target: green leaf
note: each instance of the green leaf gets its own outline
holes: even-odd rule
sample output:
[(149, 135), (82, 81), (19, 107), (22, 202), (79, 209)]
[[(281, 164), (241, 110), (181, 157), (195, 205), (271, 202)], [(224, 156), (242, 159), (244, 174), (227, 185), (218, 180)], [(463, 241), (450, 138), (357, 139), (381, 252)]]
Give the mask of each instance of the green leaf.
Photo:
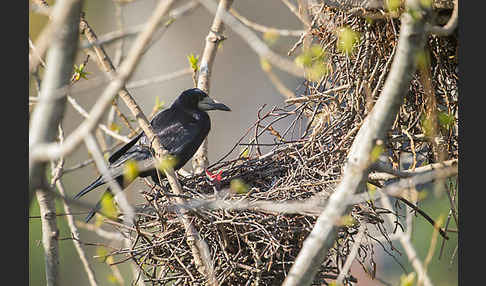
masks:
[(319, 45), (315, 44), (311, 46), (310, 51), (311, 56), (313, 61), (321, 61), (325, 60), (325, 56), (326, 54), (322, 47)]
[(176, 165), (178, 160), (177, 159), (175, 156), (168, 154), (170, 155), (167, 155), (163, 158), (158, 167), (158, 169), (162, 171), (170, 169), (173, 169), (175, 165)]
[(317, 81), (321, 79), (321, 77), (327, 74), (328, 70), (326, 64), (323, 62), (319, 62), (321, 63), (316, 63), (312, 65), (312, 66), (308, 71), (308, 76), (309, 80), (313, 81)]
[(398, 12), (399, 9), (401, 5), (401, 0), (386, 0), (385, 3), (385, 5), (386, 7), (389, 12)]
[(249, 156), (249, 148), (247, 147), (246, 146), (243, 150), (243, 151), (240, 156), (240, 158), (248, 158)]
[(415, 57), (415, 63), (418, 69), (423, 70), (428, 69), (430, 66), (430, 56), (427, 50), (421, 49), (423, 50), (418, 51)]
[(402, 274), (400, 278), (400, 286), (412, 286), (416, 276), (415, 272), (412, 272), (407, 275), (403, 274)]
[(370, 155), (371, 162), (374, 162), (379, 159), (380, 155), (384, 152), (384, 146), (383, 142), (379, 141), (381, 142), (377, 142), (377, 143), (373, 148)]
[(109, 127), (109, 129), (117, 133), (119, 133), (121, 129), (121, 128), (118, 124), (114, 123), (111, 123)]
[(320, 45), (314, 44), (308, 49), (303, 52), (298, 56), (295, 58), (294, 62), (299, 66), (304, 68), (305, 67), (309, 68), (313, 66), (314, 63), (320, 63), (325, 60), (326, 53), (325, 52)]
[(98, 256), (99, 263), (100, 262), (105, 262), (105, 261), (107, 257), (108, 253), (107, 249), (103, 246), (100, 246), (96, 247), (96, 256)]
[(420, 2), (421, 6), (425, 8), (429, 8), (432, 7), (432, 0), (420, 0)]
[(303, 68), (306, 67), (310, 67), (312, 64), (312, 58), (310, 54), (304, 52), (295, 58), (295, 61), (294, 59), (295, 64)]
[(359, 33), (352, 30), (351, 28), (347, 27), (343, 27), (338, 31), (338, 35), (337, 48), (338, 50), (347, 55), (351, 55), (353, 53), (355, 44), (359, 43), (360, 34)]
[(116, 206), (115, 207), (114, 195), (109, 191), (105, 191), (101, 199), (101, 210), (103, 214), (110, 218), (115, 218), (118, 216), (118, 212)]
[(86, 79), (87, 81), (87, 75), (90, 74), (89, 72), (85, 71), (86, 66), (83, 64), (82, 64), (78, 66), (76, 65), (74, 65), (74, 73), (72, 79), (73, 82), (75, 82), (82, 78)]
[(155, 99), (155, 104), (154, 109), (158, 111), (159, 110), (163, 109), (165, 104), (165, 102), (160, 100), (159, 96), (156, 96)]
[(230, 185), (230, 189), (237, 193), (238, 194), (244, 194), (248, 192), (249, 188), (249, 186), (241, 179), (238, 178), (236, 179), (231, 180)]
[(191, 54), (187, 56), (187, 58), (193, 71), (198, 71), (198, 67), (199, 55), (195, 56), (192, 52)]
[(167, 27), (171, 25), (171, 24), (175, 22), (176, 19), (172, 17), (170, 17), (164, 24), (165, 27)]
[(272, 68), (272, 67), (268, 60), (262, 57), (260, 57), (260, 62), (262, 70), (266, 71), (267, 72), (271, 70)]
[(422, 115), (420, 121), (420, 125), (424, 133), (427, 137), (432, 136), (434, 133), (434, 129), (432, 117), (431, 119), (430, 116), (423, 114)]
[(309, 80), (314, 81), (318, 81), (322, 76), (326, 75), (328, 71), (326, 63), (326, 53), (320, 45), (314, 44), (308, 49), (303, 52), (298, 56), (294, 60), (295, 64), (301, 67), (306, 69), (306, 72)]
[(124, 171), (123, 176), (124, 174), (124, 181), (128, 184), (133, 181), (137, 177), (139, 173), (138, 166), (135, 160), (128, 160), (124, 165)]
[(356, 221), (352, 216), (348, 214), (349, 215), (345, 215), (340, 218), (340, 225), (343, 226), (348, 226), (348, 227), (353, 225), (357, 222)]
[(263, 36), (264, 41), (270, 46), (274, 45), (276, 43), (280, 36), (276, 31), (268, 31), (264, 33)]
[(438, 113), (438, 117), (439, 125), (443, 128), (449, 130), (454, 126), (455, 122), (455, 118), (453, 114), (450, 114), (446, 112), (440, 112)]
[(112, 274), (108, 274), (107, 279), (110, 283), (117, 284), (121, 284), (121, 280), (120, 282), (116, 276)]
[(369, 194), (370, 198), (374, 198), (374, 196), (376, 192), (377, 187), (375, 185), (368, 183), (366, 183), (367, 187), (367, 190)]

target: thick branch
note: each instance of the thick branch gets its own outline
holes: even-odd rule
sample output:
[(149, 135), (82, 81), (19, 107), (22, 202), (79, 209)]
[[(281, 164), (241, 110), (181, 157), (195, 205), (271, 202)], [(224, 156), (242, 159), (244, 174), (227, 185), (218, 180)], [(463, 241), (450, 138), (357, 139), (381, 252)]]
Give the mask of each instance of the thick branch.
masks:
[(454, 8), (451, 16), (447, 24), (443, 26), (428, 26), (427, 31), (430, 33), (440, 36), (448, 36), (452, 34), (456, 28), (458, 23), (458, 0), (454, 0)]
[[(29, 140), (29, 152), (39, 144), (55, 140), (58, 125), (61, 121), (64, 113), (66, 102), (65, 97), (58, 98), (61, 88), (69, 85), (77, 48), (78, 26), (81, 5), (80, 1), (64, 1), (54, 6), (52, 24), (56, 23), (61, 26), (55, 28), (58, 32), (52, 41), (47, 56), (47, 66), (39, 97), (40, 100), (34, 110), (30, 121)], [(57, 226), (55, 212), (55, 203), (53, 194), (44, 188), (45, 178), (46, 162), (36, 162), (29, 157), (29, 202), (32, 197), (33, 192), (37, 190), (37, 197), (39, 204), (42, 222), (42, 238), (45, 255), (45, 265), (47, 285), (59, 285), (59, 269), (58, 243), (57, 239), (59, 232)], [(53, 33), (49, 29), (46, 33)], [(33, 71), (37, 67), (34, 63)], [(43, 55), (39, 52), (39, 57)]]
[[(50, 44), (58, 42), (57, 35), (64, 33), (63, 29), (65, 29), (67, 23), (71, 23), (73, 15), (72, 12), (74, 10), (79, 9), (81, 1), (77, 0), (67, 0), (65, 1), (61, 1), (54, 6), (57, 7), (52, 10), (52, 17), (50, 17), (50, 21), (39, 36), (35, 44), (36, 50), (36, 56), (32, 57), (29, 63), (29, 73), (35, 71), (38, 65), (42, 60), (43, 56)], [(44, 3), (40, 0), (36, 0), (35, 3), (41, 7), (45, 7)], [(71, 42), (73, 43), (76, 42), (77, 46), (77, 41)]]
[[(52, 43), (47, 56), (47, 67), (39, 96), (39, 100), (34, 110), (30, 121), (29, 140), (29, 152), (31, 152), (37, 145), (55, 140), (57, 132), (57, 127), (63, 116), (66, 103), (65, 97), (59, 95), (64, 95), (64, 87), (69, 86), (71, 77), (77, 48), (78, 26), (79, 16), (81, 9), (81, 3), (78, 2), (74, 5), (71, 4), (67, 21), (58, 35)], [(41, 186), (41, 179), (45, 174), (46, 163), (36, 162), (33, 158), (29, 156), (29, 201), (34, 190)], [(55, 5), (53, 12), (53, 18), (56, 19), (59, 14), (65, 13), (63, 5)]]
[(348, 209), (348, 199), (355, 193), (365, 187), (365, 182), (369, 172), (370, 160), (370, 154), (378, 140), (383, 140), (385, 133), (392, 125), (400, 106), (404, 94), (408, 88), (412, 74), (415, 69), (415, 55), (423, 47), (425, 39), (425, 14), (418, 0), (408, 0), (407, 5), (407, 12), (403, 13), (401, 20), (401, 31), (396, 53), (392, 64), (391, 69), (380, 96), (371, 112), (366, 118), (351, 147), (347, 163), (344, 169), (343, 177), (335, 192), (331, 195), (328, 205), (319, 217), (311, 233), (304, 242), (301, 250), (283, 284), (287, 286), (292, 285), (310, 285), (329, 249), (333, 245), (337, 232), (335, 223)]
[(41, 218), (42, 230), (42, 242), (45, 254), (45, 266), (47, 285), (59, 285), (59, 257), (58, 242), (59, 230), (57, 226), (54, 195), (49, 190), (38, 190), (36, 194), (39, 205)]

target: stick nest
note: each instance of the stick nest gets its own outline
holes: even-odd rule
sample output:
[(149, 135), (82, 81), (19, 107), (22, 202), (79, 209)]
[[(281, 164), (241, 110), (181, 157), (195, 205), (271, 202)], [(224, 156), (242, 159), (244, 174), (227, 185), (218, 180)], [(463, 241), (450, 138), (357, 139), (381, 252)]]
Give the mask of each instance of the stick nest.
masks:
[[(222, 170), (220, 182), (210, 179), (204, 174), (181, 179), (188, 205), (182, 207), (189, 210), (194, 226), (208, 245), (214, 263), (215, 275), (221, 285), (281, 285), (325, 203), (340, 179), (348, 150), (363, 120), (371, 110), (383, 86), (398, 39), (400, 20), (391, 18), (370, 20), (347, 10), (325, 7), (316, 15), (311, 15), (317, 25), (308, 32), (314, 43), (325, 49), (328, 72), (317, 81), (304, 81), (295, 94), (302, 99), (284, 106), (260, 109), (256, 120), (230, 152), (237, 159), (227, 160), (227, 155), (208, 169), (214, 174)], [(458, 99), (457, 80), (457, 36), (437, 37), (432, 35), (428, 38), (425, 68), (415, 74), (396, 120), (385, 141), (383, 155), (393, 168), (399, 166), (399, 157), (402, 152), (412, 153), (415, 162), (420, 158), (431, 163), (449, 159), (457, 158), (457, 109)], [(171, 197), (158, 188), (144, 192), (147, 201), (139, 210), (136, 233), (131, 234), (132, 246), (129, 252), (145, 274), (145, 281), (158, 285), (205, 285), (205, 277), (198, 272), (182, 225), (178, 219)], [(373, 234), (367, 231), (361, 242), (356, 259), (372, 277), (377, 266), (374, 260), (375, 246), (380, 245), (395, 251), (387, 238), (392, 229), (384, 228), (382, 215), (393, 211), (379, 208), (371, 200), (352, 206), (350, 216), (335, 224), (340, 225), (335, 243), (328, 253), (314, 281), (315, 285), (327, 284), (339, 275), (353, 244), (359, 227), (380, 229)], [(356, 43), (352, 55), (346, 55), (337, 50), (338, 30), (345, 25), (358, 33), (360, 41)], [(286, 208), (281, 212), (274, 212), (254, 202), (273, 202), (280, 207), (286, 202), (311, 202), (313, 207)], [(215, 202), (246, 202), (246, 206), (237, 208), (213, 207)], [(344, 277), (347, 285), (357, 282), (351, 273)], [(340, 88), (335, 92), (327, 94), (326, 90)]]

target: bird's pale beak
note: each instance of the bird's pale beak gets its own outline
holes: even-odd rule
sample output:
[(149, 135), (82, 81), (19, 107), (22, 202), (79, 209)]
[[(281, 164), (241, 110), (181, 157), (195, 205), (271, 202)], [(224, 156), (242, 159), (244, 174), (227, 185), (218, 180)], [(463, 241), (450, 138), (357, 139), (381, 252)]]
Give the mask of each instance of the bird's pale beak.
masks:
[(205, 111), (214, 110), (231, 111), (231, 109), (229, 107), (222, 103), (216, 101), (209, 97), (205, 97), (205, 98), (201, 100), (198, 104), (198, 108), (201, 110)]

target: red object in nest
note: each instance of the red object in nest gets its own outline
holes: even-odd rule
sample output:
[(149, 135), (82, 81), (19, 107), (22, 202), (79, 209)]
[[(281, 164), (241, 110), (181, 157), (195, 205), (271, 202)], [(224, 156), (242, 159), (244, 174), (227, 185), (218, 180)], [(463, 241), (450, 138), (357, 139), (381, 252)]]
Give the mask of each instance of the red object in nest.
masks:
[(218, 181), (216, 182), (220, 183), (222, 179), (221, 173), (222, 174), (223, 171), (221, 170), (216, 174), (214, 174), (207, 170), (205, 170), (206, 175), (210, 181)]

